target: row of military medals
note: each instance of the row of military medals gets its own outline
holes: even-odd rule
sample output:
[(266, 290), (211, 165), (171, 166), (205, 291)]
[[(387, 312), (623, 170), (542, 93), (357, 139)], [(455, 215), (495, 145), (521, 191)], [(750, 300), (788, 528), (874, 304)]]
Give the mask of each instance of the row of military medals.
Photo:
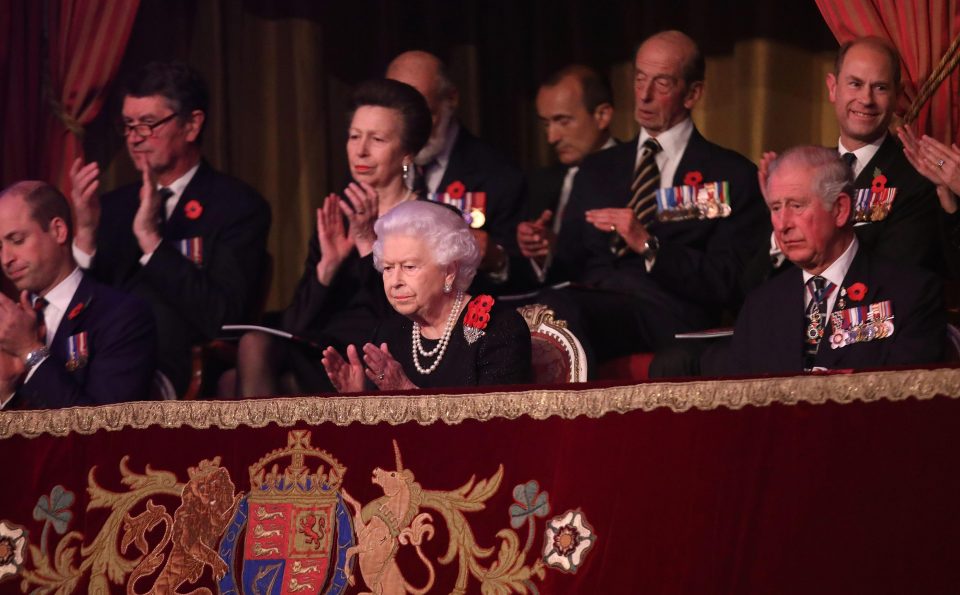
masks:
[(872, 304), (868, 307), (856, 307), (837, 311), (831, 314), (833, 333), (831, 337), (831, 348), (836, 349), (856, 343), (882, 339), (892, 335), (894, 331), (893, 317), (891, 301), (886, 301)]
[[(882, 339), (892, 335), (894, 331), (892, 304), (890, 300), (872, 304), (867, 307), (855, 307), (847, 309), (844, 297), (847, 293), (843, 289), (831, 316), (832, 332), (830, 340), (832, 349), (836, 349), (856, 343)], [(809, 322), (806, 333), (808, 341), (811, 345), (819, 343), (824, 333), (818, 301), (814, 299), (809, 316)]]
[(856, 343), (882, 339), (892, 335), (894, 331), (892, 304), (890, 300), (871, 304), (867, 306), (847, 308), (844, 299), (846, 293), (843, 289), (839, 298), (835, 311), (831, 313), (832, 333), (830, 340), (832, 349), (836, 349)]

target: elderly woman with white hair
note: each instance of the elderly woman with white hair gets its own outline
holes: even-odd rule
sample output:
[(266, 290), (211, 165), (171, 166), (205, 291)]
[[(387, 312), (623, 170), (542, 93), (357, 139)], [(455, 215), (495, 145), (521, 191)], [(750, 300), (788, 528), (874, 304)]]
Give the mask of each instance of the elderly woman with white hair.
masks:
[(526, 323), (514, 309), (496, 303), (492, 296), (482, 295), (473, 298), (465, 293), (475, 274), (480, 258), (479, 248), (465, 221), (452, 208), (425, 201), (415, 201), (398, 205), (375, 223), (374, 265), (382, 272), (384, 291), (389, 302), (399, 315), (386, 320), (375, 334), (374, 341), (362, 346), (362, 356), (353, 344), (347, 347), (345, 360), (333, 347), (325, 349), (322, 362), (332, 383), (339, 392), (356, 392), (364, 389), (365, 378), (382, 390), (520, 383), (529, 382), (532, 376), (530, 335)]

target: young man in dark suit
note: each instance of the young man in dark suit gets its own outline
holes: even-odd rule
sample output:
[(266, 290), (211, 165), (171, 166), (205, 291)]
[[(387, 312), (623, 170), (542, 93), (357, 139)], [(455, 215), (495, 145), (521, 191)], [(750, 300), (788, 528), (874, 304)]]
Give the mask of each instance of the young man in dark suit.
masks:
[[(717, 325), (722, 307), (738, 303), (742, 259), (763, 244), (763, 209), (754, 165), (743, 156), (706, 140), (696, 129), (689, 115), (704, 90), (704, 59), (694, 41), (678, 31), (668, 31), (653, 35), (641, 44), (635, 55), (635, 117), (642, 130), (638, 139), (586, 157), (581, 165), (547, 274), (548, 282), (571, 281), (588, 286), (545, 297), (566, 318), (574, 317), (592, 345), (599, 360), (631, 352), (653, 350), (671, 341), (675, 333)], [(727, 183), (730, 211), (723, 217), (676, 221), (657, 219), (656, 191), (681, 186), (705, 187), (709, 183)]]
[(141, 296), (151, 304), (159, 326), (159, 367), (181, 395), (188, 385), (191, 366), (191, 347), (216, 337), (223, 324), (249, 321), (263, 283), (270, 218), (269, 206), (258, 193), (241, 182), (214, 170), (202, 158), (200, 143), (208, 107), (208, 92), (200, 74), (183, 64), (155, 62), (145, 66), (130, 79), (124, 92), (122, 127), (130, 157), (141, 174), (142, 180), (97, 198), (97, 164), (73, 164), (73, 199), (78, 219), (74, 253), (80, 265), (103, 282)]
[(486, 194), (485, 221), (473, 229), (483, 256), (475, 284), (480, 283), (483, 291), (492, 291), (505, 280), (508, 252), (514, 240), (513, 236), (524, 194), (524, 182), (522, 172), (496, 149), (475, 136), (458, 122), (456, 113), (459, 102), (459, 92), (439, 58), (425, 51), (407, 51), (395, 57), (388, 66), (385, 77), (411, 85), (424, 96), (433, 117), (433, 129), (428, 143), (414, 158), (422, 177), (416, 183), (416, 189), (430, 194), (450, 192), (452, 186), (458, 186), (462, 192), (482, 192)]
[(0, 251), (4, 273), (21, 292), (18, 302), (0, 294), (0, 408), (15, 409), (55, 408), (83, 405), (98, 405), (149, 398), (151, 382), (156, 364), (156, 329), (150, 308), (139, 298), (118, 292), (100, 284), (82, 273), (71, 255), (72, 226), (70, 206), (64, 196), (51, 186), (42, 182), (19, 182), (0, 193)]
[(608, 81), (594, 69), (581, 65), (571, 65), (562, 69), (550, 77), (541, 85), (536, 98), (536, 109), (546, 134), (546, 139), (556, 153), (557, 163), (534, 171), (527, 177), (527, 194), (522, 216), (523, 220), (517, 227), (516, 237), (521, 257), (527, 261), (517, 259), (511, 264), (510, 277), (512, 288), (521, 289), (535, 286), (544, 281), (551, 246), (560, 229), (563, 217), (580, 164), (588, 155), (615, 145), (609, 129), (614, 110), (612, 92)]
[(853, 178), (849, 168), (833, 150), (819, 147), (800, 147), (789, 150), (770, 164), (765, 195), (776, 242), (783, 254), (796, 266), (767, 282), (749, 295), (739, 315), (727, 361), (727, 372), (737, 374), (786, 373), (823, 369), (850, 369), (935, 363), (941, 359), (946, 333), (945, 314), (942, 305), (940, 283), (936, 276), (917, 267), (899, 265), (870, 253), (854, 232)]

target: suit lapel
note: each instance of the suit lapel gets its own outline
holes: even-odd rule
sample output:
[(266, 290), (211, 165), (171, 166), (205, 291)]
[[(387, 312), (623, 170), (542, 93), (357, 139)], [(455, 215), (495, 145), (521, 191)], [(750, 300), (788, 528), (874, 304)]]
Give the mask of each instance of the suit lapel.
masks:
[(66, 356), (66, 349), (67, 339), (78, 332), (81, 325), (88, 312), (93, 296), (92, 286), (85, 274), (76, 290), (68, 308), (64, 313), (51, 344), (51, 352), (61, 356)]
[[(705, 160), (704, 153), (706, 146), (705, 140), (694, 125), (690, 138), (676, 169), (672, 183), (674, 187), (682, 185), (686, 174), (695, 169), (700, 169), (697, 165)], [(702, 180), (708, 182), (715, 180)]]
[(892, 135), (888, 133), (885, 139), (874, 155), (857, 177), (854, 184), (855, 189), (871, 187), (877, 168), (884, 172), (888, 169), (891, 153), (898, 150), (897, 144)]
[(199, 168), (182, 193), (164, 229), (164, 238), (181, 238), (188, 237), (191, 220), (186, 214), (186, 207), (192, 203), (196, 203), (202, 211), (203, 205), (203, 191), (209, 168), (205, 161), (201, 161)]

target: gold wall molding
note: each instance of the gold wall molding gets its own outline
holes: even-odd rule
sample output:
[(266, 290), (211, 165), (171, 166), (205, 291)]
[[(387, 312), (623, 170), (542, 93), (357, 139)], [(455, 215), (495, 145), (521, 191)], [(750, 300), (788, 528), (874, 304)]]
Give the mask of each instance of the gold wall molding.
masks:
[(953, 398), (960, 396), (960, 368), (933, 369), (759, 379), (744, 379), (641, 384), (607, 387), (584, 385), (561, 389), (479, 393), (384, 396), (289, 397), (235, 401), (179, 401), (143, 402), (53, 410), (0, 412), (0, 439), (15, 436), (34, 437), (46, 434), (57, 436), (146, 428), (151, 426), (230, 429), (242, 426), (262, 427), (273, 422), (285, 428), (299, 423), (348, 425), (355, 423), (367, 425), (417, 423), (425, 426), (434, 423), (457, 424), (466, 420), (513, 419), (525, 415), (535, 419), (588, 417), (597, 418), (607, 414), (665, 408), (675, 412), (751, 406), (868, 402), (882, 400), (929, 399), (941, 394)]

